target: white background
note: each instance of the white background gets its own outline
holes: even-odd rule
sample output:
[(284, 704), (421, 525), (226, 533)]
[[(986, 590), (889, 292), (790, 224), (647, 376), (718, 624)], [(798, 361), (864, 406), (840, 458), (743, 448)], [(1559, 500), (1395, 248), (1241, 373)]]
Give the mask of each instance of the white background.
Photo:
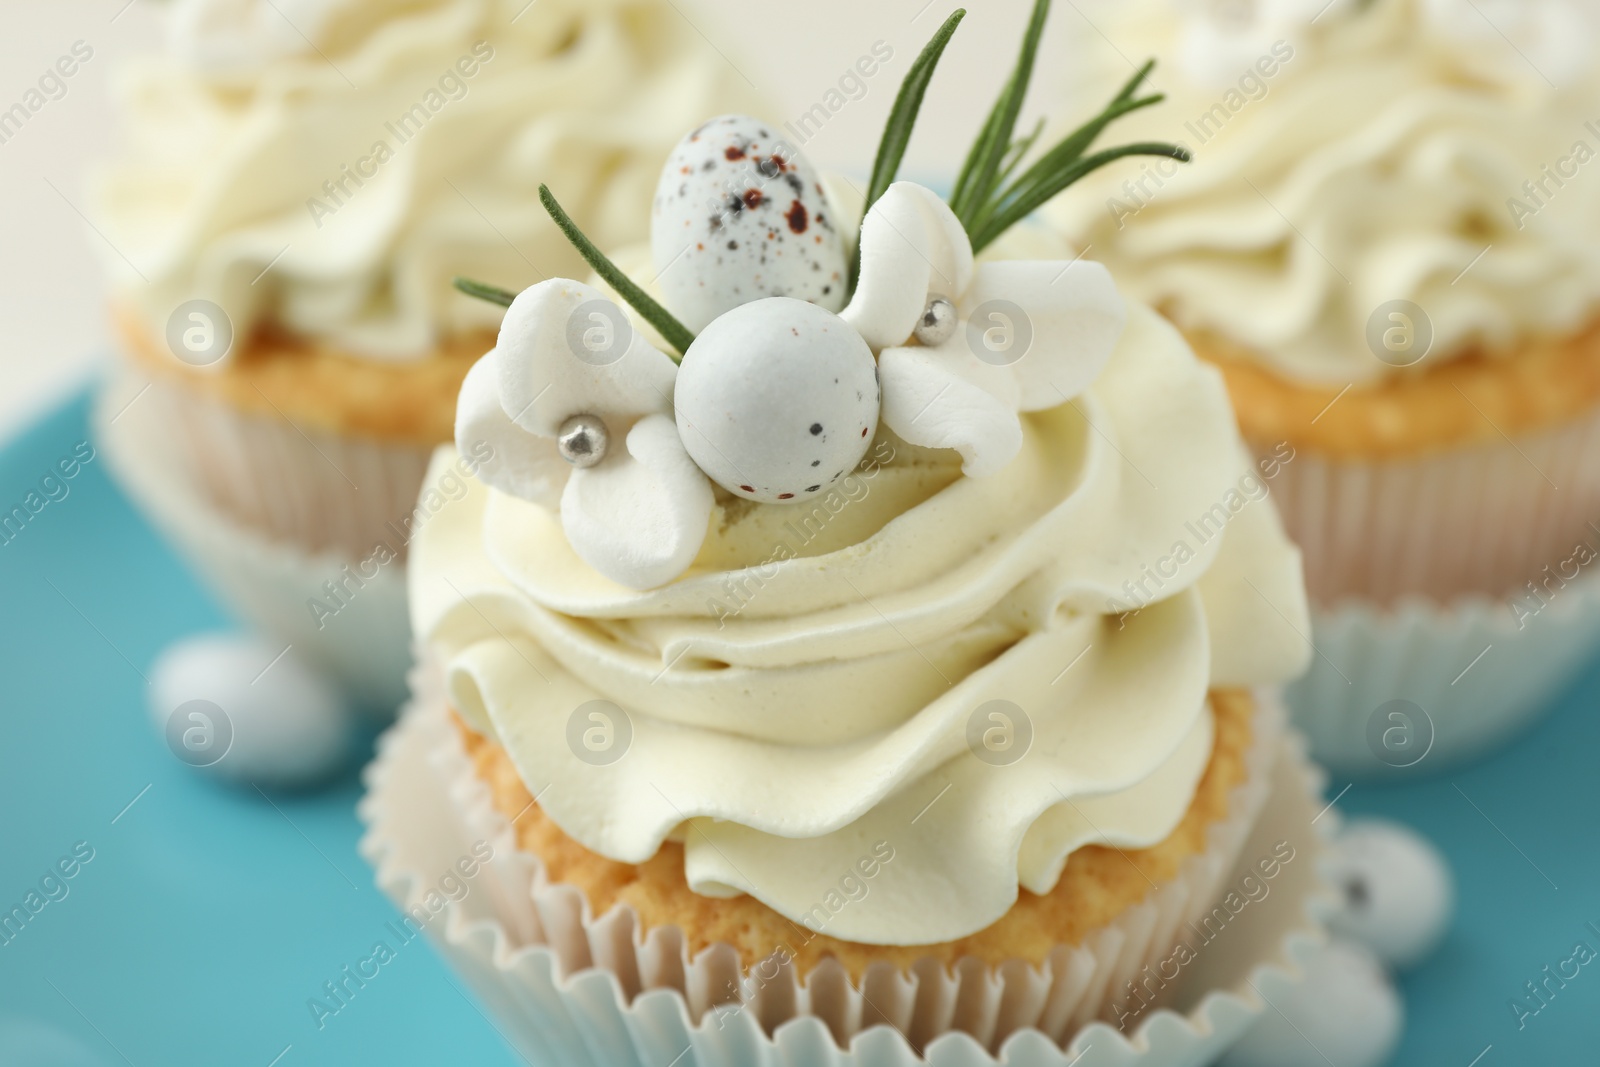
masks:
[[(81, 39), (94, 49), (94, 57), (70, 80), (65, 97), (51, 101), (0, 149), (0, 439), (7, 439), (87, 380), (109, 349), (101, 257), (114, 254), (80, 214), (88, 169), (112, 155), (118, 130), (110, 93), (118, 68), (128, 57), (160, 47), (161, 0), (6, 0), (0, 40), (0, 111), (16, 102), (49, 66)], [(868, 170), (883, 122), (907, 66), (959, 0), (673, 0), (675, 6), (737, 69), (773, 102), (776, 121), (793, 120), (814, 104), (880, 38), (894, 48), (894, 59), (870, 82), (866, 97), (848, 103), (806, 147), (820, 165), (857, 173)], [(966, 0), (970, 13), (940, 67), (907, 162), (906, 174), (948, 181), (1012, 64), (1030, 0)], [(1098, 33), (1073, 3), (1056, 4), (1028, 108), (1079, 117), (1060, 103), (1067, 54), (1074, 36), (1096, 39)]]

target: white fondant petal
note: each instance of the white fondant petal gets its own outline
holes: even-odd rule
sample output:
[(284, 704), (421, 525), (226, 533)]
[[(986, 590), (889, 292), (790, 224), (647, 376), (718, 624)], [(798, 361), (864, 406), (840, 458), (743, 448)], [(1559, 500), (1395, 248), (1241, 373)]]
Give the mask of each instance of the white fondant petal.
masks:
[(965, 294), (973, 282), (975, 265), (970, 240), (963, 225), (945, 201), (925, 186), (907, 182), (893, 184), (886, 193), (896, 193), (913, 198), (921, 211), (925, 229), (925, 252), (932, 268), (931, 289), (954, 301)]
[(627, 433), (625, 450), (618, 449), (596, 467), (573, 472), (560, 501), (562, 523), (570, 545), (582, 559), (608, 578), (639, 591), (668, 583), (683, 573), (692, 563), (705, 538), (714, 498), (709, 481), (686, 453), (671, 416), (649, 414)]
[(1010, 366), (1020, 388), (1019, 410), (1030, 411), (1060, 406), (1083, 392), (1099, 376), (1127, 324), (1127, 307), (1103, 264), (1079, 260), (1070, 263), (1021, 261), (985, 263), (977, 268), (974, 283), (960, 306), (964, 317), (1005, 302), (1020, 308), (1026, 319), (1012, 329), (1030, 331), (1028, 348)]
[(498, 390), (499, 374), (498, 349), (492, 350), (471, 367), (463, 383), (456, 409), (455, 436), (457, 451), (477, 463), (476, 477), (495, 488), (554, 510), (559, 504), (561, 494), (572, 469), (560, 456), (552, 439), (536, 436), (513, 423), (501, 406)]
[(959, 220), (934, 192), (914, 183), (899, 182), (891, 185), (868, 213), (861, 231), (861, 271), (855, 297), (841, 316), (861, 333), (875, 350), (906, 343), (932, 294), (957, 302), (975, 277), (971, 244)]
[(631, 325), (625, 312), (593, 286), (566, 279), (551, 279), (524, 290), (506, 312), (499, 335), (499, 394), (502, 407), (513, 422), (532, 433), (554, 438), (565, 419), (577, 414), (630, 418), (653, 413), (670, 413), (677, 367), (670, 358), (656, 349)]
[(964, 474), (973, 478), (989, 476), (1004, 467), (1020, 450), (1023, 436), (1016, 409), (1012, 380), (1003, 368), (990, 367), (950, 345), (937, 349), (920, 347), (884, 349), (879, 358), (882, 393), (881, 421), (907, 442), (928, 447), (954, 449), (962, 455)]
[(840, 317), (856, 329), (874, 350), (905, 344), (925, 308), (934, 268), (924, 250), (929, 241), (920, 207), (914, 197), (899, 191), (900, 183), (895, 184), (877, 201), (863, 220), (860, 241), (860, 271), (856, 292)]

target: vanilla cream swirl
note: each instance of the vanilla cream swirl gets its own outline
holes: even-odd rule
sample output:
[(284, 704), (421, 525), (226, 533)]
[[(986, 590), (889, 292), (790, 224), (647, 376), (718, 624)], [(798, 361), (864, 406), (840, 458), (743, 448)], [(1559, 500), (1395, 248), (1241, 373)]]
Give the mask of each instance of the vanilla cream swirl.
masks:
[(106, 253), (122, 298), (141, 308), (159, 335), (174, 308), (194, 298), (214, 301), (228, 313), (239, 338), (264, 321), (378, 359), (419, 359), (450, 334), (497, 325), (497, 310), (451, 292), (451, 277), (462, 273), (516, 290), (548, 276), (580, 273), (580, 261), (538, 204), (538, 184), (544, 181), (603, 246), (638, 240), (648, 233), (650, 201), (661, 162), (683, 130), (750, 94), (746, 83), (666, 1), (650, 0), (182, 0), (172, 10), (169, 53), (126, 72), (120, 89), (126, 146), (96, 183), (93, 216), (118, 254)]
[[(1339, 385), (1421, 370), (1479, 347), (1502, 353), (1533, 337), (1570, 334), (1588, 324), (1600, 301), (1600, 184), (1600, 82), (1591, 33), (1575, 64), (1573, 46), (1541, 12), (1577, 6), (1562, 0), (1480, 6), (1448, 0), (1342, 0), (1302, 25), (1263, 22), (1231, 42), (1232, 74), (1198, 70), (1192, 58), (1194, 26), (1171, 0), (1138, 0), (1109, 12), (1101, 26), (1123, 56), (1161, 58), (1151, 86), (1168, 94), (1165, 103), (1131, 117), (1132, 135), (1180, 141), (1195, 151), (1194, 163), (1113, 167), (1072, 189), (1047, 210), (1054, 224), (1105, 262), (1128, 292), (1161, 308), (1186, 327), (1219, 333), (1291, 380)], [(1401, 370), (1375, 358), (1367, 340), (1369, 321), (1382, 305), (1399, 299), (1421, 306), (1432, 325), (1433, 350), (1417, 367)], [(1122, 58), (1101, 44), (1093, 66), (1095, 99), (1128, 71)], [(1485, 16), (1501, 19), (1500, 33), (1482, 23)]]
[[(423, 499), (439, 505), (414, 542), (410, 576), (414, 628), (444, 668), (450, 700), (470, 724), (501, 742), (547, 815), (589, 850), (622, 862), (645, 861), (668, 839), (684, 842), (686, 882), (704, 896), (751, 895), (796, 922), (819, 929), (817, 905), (863, 859), (888, 855), (864, 896), (828, 917), (822, 932), (861, 943), (916, 945), (964, 936), (994, 923), (1025, 889), (1049, 892), (1073, 850), (1095, 842), (1135, 848), (1162, 841), (1182, 819), (1213, 748), (1210, 687), (1270, 685), (1297, 674), (1309, 654), (1300, 562), (1266, 499), (1241, 497), (1240, 485), (1261, 484), (1242, 448), (1221, 381), (1154, 312), (1136, 306), (1118, 350), (1090, 390), (1066, 406), (1024, 415), (1023, 451), (994, 477), (964, 478), (956, 452), (918, 449), (881, 435), (860, 470), (815, 505), (762, 505), (723, 499), (696, 564), (677, 582), (641, 593), (605, 580), (572, 553), (557, 515), (461, 476), (473, 455), (441, 449)], [(982, 732), (1006, 724), (988, 717), (992, 701), (1008, 702), (1012, 730), (1032, 736), (1020, 758), (979, 759)], [(600, 746), (624, 745), (619, 758), (603, 763), (581, 734), (610, 727)]]

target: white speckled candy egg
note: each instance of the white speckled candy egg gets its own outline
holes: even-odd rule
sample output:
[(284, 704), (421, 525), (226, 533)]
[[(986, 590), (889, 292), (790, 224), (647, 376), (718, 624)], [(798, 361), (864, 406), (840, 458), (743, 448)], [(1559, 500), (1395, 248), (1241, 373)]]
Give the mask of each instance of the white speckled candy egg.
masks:
[(674, 401), (679, 433), (690, 455), (712, 480), (736, 495), (764, 503), (802, 502), (824, 492), (856, 467), (871, 443), (879, 419), (880, 395), (876, 363), (869, 346), (852, 327), (826, 309), (791, 298), (767, 298), (732, 309), (703, 330), (684, 357), (676, 382)]
[(1250, 1031), (1221, 1060), (1222, 1067), (1282, 1067), (1328, 1063), (1343, 1067), (1376, 1067), (1389, 1062), (1403, 1031), (1404, 1004), (1378, 959), (1360, 943), (1334, 939), (1305, 964), (1303, 981), (1288, 990), (1276, 992)]
[(1446, 932), (1453, 909), (1454, 885), (1447, 863), (1432, 844), (1404, 826), (1384, 820), (1364, 819), (1349, 822), (1340, 834), (1328, 866), (1331, 879), (1344, 891), (1344, 907), (1328, 921), (1332, 931), (1363, 942), (1390, 966), (1403, 969), (1418, 964), (1434, 950)]
[(697, 333), (730, 309), (764, 297), (789, 296), (838, 312), (845, 304), (848, 265), (840, 233), (815, 170), (794, 147), (783, 140), (779, 127), (746, 116), (726, 115), (708, 121), (684, 138), (669, 156), (658, 185), (652, 213), (652, 251), (666, 307), (692, 331)]
[(347, 763), (353, 751), (354, 716), (332, 685), (304, 664), (294, 650), (244, 635), (208, 634), (183, 639), (167, 647), (152, 667), (149, 709), (172, 754), (187, 765), (233, 781), (290, 787), (303, 786), (324, 778)]

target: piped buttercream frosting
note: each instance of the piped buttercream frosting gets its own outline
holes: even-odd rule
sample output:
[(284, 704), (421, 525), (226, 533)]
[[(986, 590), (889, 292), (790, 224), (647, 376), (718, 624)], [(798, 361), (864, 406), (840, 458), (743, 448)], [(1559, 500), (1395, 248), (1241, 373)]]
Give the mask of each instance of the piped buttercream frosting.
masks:
[[(1023, 441), (1013, 460), (989, 478), (964, 477), (957, 451), (914, 446), (882, 429), (860, 468), (819, 501), (776, 506), (719, 496), (696, 561), (670, 584), (638, 591), (606, 578), (577, 558), (552, 507), (494, 490), (461, 472), (487, 460), (483, 450), (440, 450), (423, 500), (438, 503), (413, 544), (410, 579), (414, 628), (443, 668), (451, 702), (472, 726), (499, 740), (547, 814), (584, 847), (618, 861), (642, 862), (670, 839), (683, 842), (687, 883), (704, 896), (751, 895), (796, 922), (850, 941), (911, 946), (975, 933), (1003, 915), (1021, 891), (1048, 892), (1073, 850), (1095, 843), (1135, 848), (1159, 842), (1181, 821), (1211, 754), (1210, 688), (1272, 684), (1297, 674), (1310, 654), (1298, 552), (1286, 541), (1258, 469), (1244, 453), (1221, 381), (1153, 311), (1135, 306), (1111, 360), (1074, 402), (1021, 414)], [(869, 893), (835, 911), (817, 905), (864, 858), (876, 869)]]
[[(1105, 11), (1104, 29), (1120, 52), (1097, 46), (1085, 66), (1097, 86), (1123, 68), (1120, 54), (1161, 58), (1152, 86), (1169, 95), (1163, 106), (1125, 119), (1142, 134), (1179, 140), (1195, 152), (1192, 165), (1147, 160), (1136, 174), (1093, 175), (1045, 209), (1052, 223), (1107, 264), (1128, 294), (1158, 306), (1186, 328), (1213, 333), (1290, 380), (1338, 386), (1421, 370), (1475, 350), (1506, 353), (1528, 338), (1573, 333), (1600, 309), (1600, 186), (1584, 175), (1600, 151), (1600, 69), (1592, 43), (1600, 23), (1592, 5), (1568, 0), (1477, 4), (1451, 0), (1337, 0), (1331, 5), (1282, 0), (1230, 4), (1141, 0)], [(1423, 360), (1379, 358), (1374, 345), (1392, 327), (1428, 332), (1432, 341)], [(1398, 307), (1411, 324), (1388, 317)]]

